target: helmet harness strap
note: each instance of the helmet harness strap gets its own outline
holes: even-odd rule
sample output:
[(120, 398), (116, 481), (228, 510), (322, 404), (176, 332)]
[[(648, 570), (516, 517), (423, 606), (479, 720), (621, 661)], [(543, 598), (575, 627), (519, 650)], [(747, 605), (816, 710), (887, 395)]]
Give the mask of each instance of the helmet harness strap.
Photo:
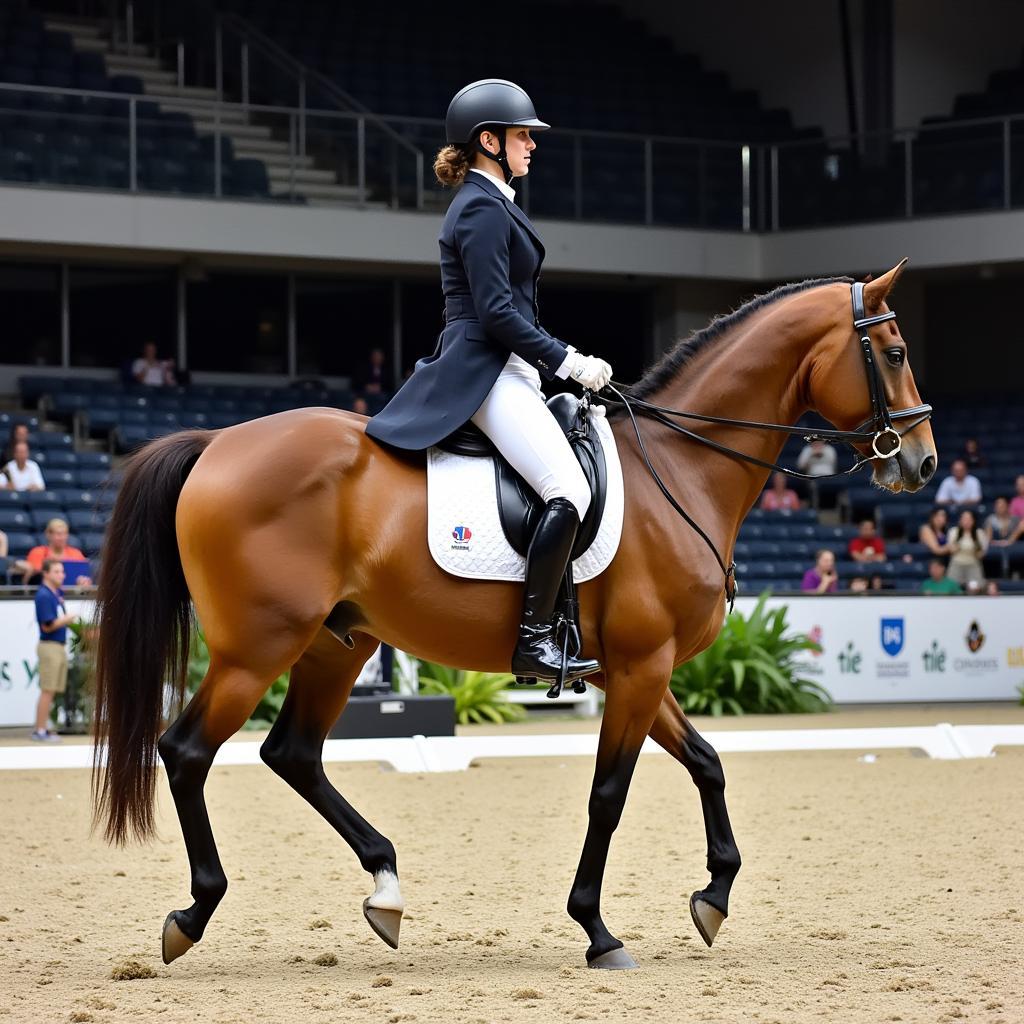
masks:
[(494, 126), (483, 130), (488, 131), (499, 139), (499, 150), (497, 154), (490, 152), (481, 142), (478, 134), (476, 144), (478, 151), (498, 164), (502, 171), (505, 182), (510, 185), (515, 178), (508, 163), (506, 147), (506, 140), (507, 126)]

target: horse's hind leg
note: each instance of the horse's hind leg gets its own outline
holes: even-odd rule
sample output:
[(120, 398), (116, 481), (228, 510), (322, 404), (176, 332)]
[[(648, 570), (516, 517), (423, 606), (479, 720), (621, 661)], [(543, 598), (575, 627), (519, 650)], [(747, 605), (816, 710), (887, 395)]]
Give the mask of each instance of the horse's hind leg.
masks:
[(375, 830), (337, 791), (326, 778), (322, 762), (323, 740), (343, 709), (363, 665), (378, 641), (359, 632), (352, 634), (356, 646), (351, 651), (327, 630), (322, 630), (292, 669), (288, 692), (279, 717), (261, 749), (261, 756), (272, 770), (310, 803), (353, 849), (362, 867), (374, 877), (376, 890), (363, 904), (363, 912), (374, 931), (392, 948), (397, 948), (404, 905), (398, 883), (395, 850), (391, 842)]
[(202, 938), (205, 928), (227, 889), (227, 880), (220, 862), (203, 794), (206, 779), (216, 753), (222, 743), (241, 728), (281, 669), (257, 671), (223, 664), (214, 653), (209, 669), (197, 694), (174, 723), (161, 737), (158, 745), (176, 807), (191, 868), (193, 905), (186, 910), (172, 911), (165, 920), (162, 941), (163, 961), (169, 964)]
[(690, 910), (695, 925), (707, 945), (711, 946), (728, 912), (731, 887), (741, 865), (741, 858), (732, 832), (724, 794), (725, 785), (724, 774), (719, 756), (709, 743), (701, 737), (686, 718), (672, 694), (667, 693), (649, 735), (686, 768), (699, 791), (703, 812), (707, 842), (707, 868), (712, 878), (707, 887), (691, 895)]

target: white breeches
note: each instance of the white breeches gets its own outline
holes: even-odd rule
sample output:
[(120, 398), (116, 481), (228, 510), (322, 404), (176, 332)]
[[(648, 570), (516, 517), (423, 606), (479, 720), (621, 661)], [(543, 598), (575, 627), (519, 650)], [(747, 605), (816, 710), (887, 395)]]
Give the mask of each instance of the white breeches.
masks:
[(591, 501), (590, 488), (582, 469), (560, 427), (546, 407), (537, 371), (513, 354), (478, 410), (471, 419), (545, 503), (555, 498), (564, 498), (573, 504), (582, 523)]

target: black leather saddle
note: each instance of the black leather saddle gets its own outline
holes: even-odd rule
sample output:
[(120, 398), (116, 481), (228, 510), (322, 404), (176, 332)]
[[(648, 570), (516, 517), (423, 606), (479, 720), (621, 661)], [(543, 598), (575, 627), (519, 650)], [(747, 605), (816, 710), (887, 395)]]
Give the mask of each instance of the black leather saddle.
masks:
[[(473, 423), (467, 423), (439, 443), (438, 447), (448, 452), (465, 456), (494, 457), (498, 506), (502, 529), (511, 547), (520, 555), (525, 556), (543, 507), (540, 498), (500, 454), (489, 439)], [(575, 560), (590, 547), (597, 535), (605, 507), (607, 486), (607, 468), (603, 448), (589, 421), (589, 402), (561, 392), (545, 403), (565, 434), (590, 486), (592, 498), (591, 504), (578, 533), (571, 557)]]

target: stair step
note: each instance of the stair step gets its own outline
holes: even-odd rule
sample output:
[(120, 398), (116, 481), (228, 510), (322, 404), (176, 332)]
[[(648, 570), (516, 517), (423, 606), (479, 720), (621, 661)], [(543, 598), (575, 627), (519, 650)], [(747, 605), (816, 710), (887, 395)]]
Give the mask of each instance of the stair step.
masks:
[[(312, 168), (303, 168), (295, 167), (294, 178), (297, 190), (299, 185), (312, 184), (337, 187), (337, 178), (334, 172)], [(272, 183), (281, 182), (286, 184), (293, 178), (291, 168), (275, 166), (268, 164), (267, 169), (268, 176)]]
[[(159, 103), (163, 110), (168, 111), (184, 112), (190, 114), (197, 123), (197, 130), (200, 122), (209, 127), (203, 130), (214, 131), (215, 113), (211, 106), (191, 104), (187, 101), (180, 101), (174, 98), (167, 99), (160, 94), (147, 94), (147, 98)], [(241, 128), (265, 127), (249, 125), (247, 113), (239, 108), (221, 108), (220, 117), (221, 130), (226, 132)]]
[[(295, 195), (300, 195), (310, 199), (326, 199), (335, 200), (349, 205), (361, 202), (360, 195), (358, 188), (346, 186), (317, 184), (302, 184), (297, 182), (294, 191)], [(271, 181), (271, 192), (276, 197), (285, 197), (291, 195), (286, 183), (279, 183)]]
[(146, 93), (160, 94), (176, 88), (177, 75), (173, 72), (160, 70), (131, 68), (111, 66), (111, 61), (107, 61), (108, 74), (117, 74), (132, 75), (142, 79)]
[[(281, 154), (276, 152), (270, 153), (254, 149), (248, 143), (243, 146), (235, 146), (235, 158), (262, 160), (266, 165), (269, 173), (273, 171), (279, 171), (285, 175), (290, 175), (291, 161), (287, 153)], [(313, 156), (295, 156), (294, 161), (295, 166), (298, 171), (314, 169), (315, 164)]]
[[(275, 138), (247, 138), (240, 146), (236, 146), (236, 150), (241, 156), (244, 149), (244, 156), (261, 159), (282, 159), (287, 160), (289, 155), (289, 145), (287, 141)], [(297, 159), (310, 159), (307, 157), (297, 157)]]
[[(231, 137), (237, 144), (238, 140), (243, 139), (247, 141), (251, 139), (271, 139), (271, 128), (261, 125), (226, 123), (222, 123), (220, 128), (221, 134)], [(214, 121), (205, 119), (201, 120), (195, 119), (195, 127), (198, 134), (214, 134), (215, 129)], [(178, 109), (172, 106), (163, 105), (167, 109)], [(186, 112), (193, 113), (192, 109)]]
[(77, 37), (89, 37), (98, 38), (102, 36), (105, 30), (96, 21), (83, 19), (81, 20), (65, 16), (59, 17), (45, 17), (46, 28), (51, 31), (67, 32)]
[(117, 52), (110, 52), (106, 61), (108, 69), (118, 68), (118, 73), (141, 73), (148, 70), (157, 71), (162, 73), (173, 74), (165, 71), (159, 59), (149, 54), (133, 54)]

